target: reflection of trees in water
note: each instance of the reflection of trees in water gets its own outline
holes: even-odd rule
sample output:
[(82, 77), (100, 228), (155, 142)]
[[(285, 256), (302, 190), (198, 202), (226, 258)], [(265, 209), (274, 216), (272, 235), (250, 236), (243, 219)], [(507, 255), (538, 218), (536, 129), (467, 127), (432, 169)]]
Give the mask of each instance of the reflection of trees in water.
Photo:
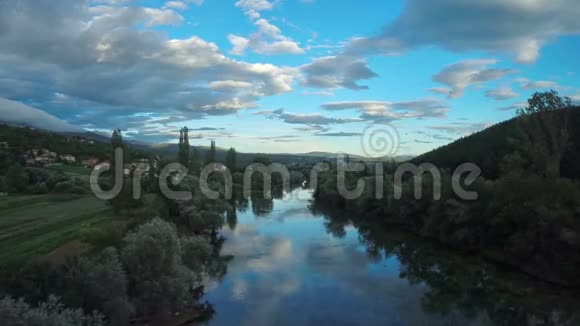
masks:
[(422, 299), (423, 309), (431, 313), (447, 315), (459, 310), (465, 317), (474, 319), (483, 313), (496, 325), (580, 325), (580, 301), (577, 296), (569, 291), (567, 295), (558, 294), (559, 290), (547, 284), (534, 281), (521, 274), (507, 271), (497, 266), (487, 263), (476, 257), (468, 257), (460, 256), (416, 237), (396, 232), (387, 232), (388, 228), (377, 223), (371, 223), (363, 217), (352, 216), (348, 217), (332, 208), (315, 203), (311, 207), (313, 213), (324, 216), (328, 233), (340, 238), (345, 235), (345, 227), (352, 225), (358, 230), (361, 243), (365, 246), (370, 256), (376, 259), (382, 256), (396, 256), (401, 265), (400, 277), (408, 280), (410, 284), (425, 284), (429, 287)]
[(231, 231), (235, 231), (238, 222), (237, 219), (237, 210), (235, 209), (231, 209), (233, 210), (228, 211), (226, 215), (226, 222), (228, 226)]
[(262, 193), (252, 193), (251, 198), (251, 203), (252, 211), (257, 217), (261, 217), (269, 215), (272, 211), (274, 207), (274, 203), (272, 198), (265, 198)]
[[(241, 189), (238, 191), (234, 191), (232, 200), (231, 201), (232, 206), (240, 213), (244, 213), (251, 207), (253, 214), (259, 217), (267, 216), (274, 210), (274, 199), (282, 199), (284, 196), (284, 191), (280, 188), (274, 188), (272, 191), (266, 194), (262, 191), (252, 191), (249, 198), (244, 197)], [(229, 222), (234, 223), (233, 216), (227, 215), (227, 225), (232, 226)], [(236, 220), (235, 224), (237, 224)]]

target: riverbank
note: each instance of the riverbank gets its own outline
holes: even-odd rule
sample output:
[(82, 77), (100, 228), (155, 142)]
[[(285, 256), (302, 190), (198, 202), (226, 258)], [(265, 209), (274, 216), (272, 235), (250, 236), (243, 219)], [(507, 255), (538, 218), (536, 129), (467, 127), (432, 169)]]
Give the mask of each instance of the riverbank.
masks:
[(414, 183), (412, 178), (404, 181), (402, 199), (395, 200), (392, 195), (392, 184), (385, 182), (384, 188), (385, 198), (377, 199), (374, 194), (374, 178), (364, 175), (352, 175), (346, 179), (347, 187), (354, 188), (358, 180), (364, 181), (365, 190), (357, 199), (345, 200), (336, 190), (336, 170), (322, 173), (320, 185), (314, 195), (316, 202), (326, 203), (384, 225), (395, 226), (422, 237), (430, 239), (464, 253), (476, 253), (496, 262), (510, 266), (545, 281), (571, 288), (580, 287), (577, 272), (580, 268), (580, 184), (566, 179), (548, 179), (536, 176), (509, 175), (493, 181), (479, 178), (467, 189), (478, 194), (478, 200), (463, 200), (452, 193), (451, 176), (442, 175), (441, 199), (434, 199), (434, 184), (431, 176), (425, 175), (419, 186), (424, 190), (420, 199), (414, 199)]

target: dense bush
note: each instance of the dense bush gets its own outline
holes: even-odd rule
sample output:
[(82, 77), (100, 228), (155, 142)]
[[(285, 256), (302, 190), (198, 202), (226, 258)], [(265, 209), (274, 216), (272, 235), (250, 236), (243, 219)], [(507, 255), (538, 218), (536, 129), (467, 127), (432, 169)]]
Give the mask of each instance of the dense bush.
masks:
[(72, 193), (74, 189), (74, 187), (72, 183), (68, 181), (63, 181), (58, 183), (54, 186), (53, 192), (58, 193), (64, 194), (67, 193)]
[(98, 250), (102, 250), (107, 247), (112, 246), (118, 246), (121, 242), (123, 238), (123, 229), (117, 225), (113, 223), (103, 225), (85, 224), (81, 225), (80, 235), (80, 239), (84, 242), (90, 244), (94, 249)]
[[(130, 288), (130, 295), (140, 313), (148, 313), (173, 309), (177, 310), (192, 301), (191, 290), (196, 287), (201, 276), (200, 272), (203, 268), (197, 264), (203, 261), (207, 254), (207, 244), (203, 244), (204, 239), (189, 240), (178, 236), (176, 226), (160, 219), (155, 219), (150, 222), (139, 227), (125, 237), (124, 245), (121, 251), (121, 256), (128, 273)], [(184, 246), (188, 255), (187, 259), (184, 263)], [(191, 249), (203, 249), (198, 252)]]

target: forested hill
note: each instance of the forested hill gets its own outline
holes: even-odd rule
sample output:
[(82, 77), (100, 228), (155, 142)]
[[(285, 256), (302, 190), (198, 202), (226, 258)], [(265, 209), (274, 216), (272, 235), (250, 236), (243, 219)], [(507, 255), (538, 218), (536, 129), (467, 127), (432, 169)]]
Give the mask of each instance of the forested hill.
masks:
[[(91, 132), (78, 132), (72, 133), (48, 131), (29, 127), (5, 124), (0, 122), (0, 143), (7, 143), (12, 157), (11, 162), (16, 158), (21, 158), (24, 152), (29, 149), (41, 149), (45, 148), (60, 154), (70, 154), (80, 159), (86, 159), (90, 157), (95, 157), (101, 160), (111, 160), (111, 141), (109, 137)], [(267, 156), (272, 162), (286, 164), (294, 163), (315, 164), (331, 157), (337, 154), (325, 153), (291, 154), (238, 153), (238, 165), (243, 166), (250, 164), (258, 157)], [(178, 145), (168, 143), (160, 144), (152, 144), (136, 142), (124, 142), (131, 151), (131, 158), (146, 158), (152, 155), (158, 155), (165, 159), (177, 157)], [(223, 144), (223, 148), (217, 147), (216, 152), (216, 158), (218, 162), (225, 162), (226, 155), (228, 150), (227, 144)], [(210, 147), (204, 146), (191, 146), (192, 151), (197, 150), (201, 158), (205, 158)], [(7, 168), (4, 163), (0, 162), (0, 172)], [(0, 161), (5, 160), (0, 154)]]
[[(91, 132), (78, 132), (74, 133), (56, 132), (23, 126), (16, 126), (0, 123), (0, 142), (7, 143), (11, 152), (20, 155), (27, 149), (42, 149), (44, 148), (62, 155), (67, 154), (73, 155), (80, 159), (85, 159), (91, 157), (95, 157), (102, 160), (110, 159), (111, 149), (110, 138)], [(129, 146), (135, 157), (149, 157), (148, 151), (143, 151), (133, 146)]]
[[(505, 155), (512, 153), (518, 149), (513, 140), (518, 138), (518, 128), (517, 119), (514, 118), (494, 125), (486, 129), (419, 156), (411, 161), (416, 164), (423, 163), (432, 163), (441, 168), (454, 170), (458, 165), (467, 162), (477, 164), (485, 177), (495, 179), (500, 175), (500, 165)], [(574, 107), (570, 113), (569, 127), (570, 137), (570, 145), (562, 161), (562, 176), (575, 179), (580, 179), (580, 107)]]

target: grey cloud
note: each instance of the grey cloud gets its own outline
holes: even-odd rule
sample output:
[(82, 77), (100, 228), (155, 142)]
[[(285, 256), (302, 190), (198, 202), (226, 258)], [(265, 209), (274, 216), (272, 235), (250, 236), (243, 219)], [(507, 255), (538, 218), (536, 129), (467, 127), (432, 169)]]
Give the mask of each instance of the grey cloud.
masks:
[(482, 130), (490, 126), (490, 124), (477, 122), (478, 123), (457, 122), (449, 124), (441, 125), (430, 126), (427, 128), (434, 130), (448, 132), (446, 133), (462, 136), (466, 136)]
[(449, 96), (452, 94), (453, 90), (449, 88), (441, 87), (437, 87), (439, 88), (432, 88), (428, 90), (434, 93), (443, 95), (448, 96)]
[(421, 0), (407, 0), (402, 14), (393, 23), (386, 26), (381, 34), (374, 37), (358, 39), (350, 45), (351, 51), (361, 51), (365, 53), (390, 54), (421, 46), (438, 45), (453, 51), (460, 52), (475, 50), (483, 50), (492, 53), (502, 52), (514, 55), (519, 62), (528, 63), (536, 61), (544, 44), (559, 36), (580, 34), (580, 8), (576, 0), (472, 0), (468, 1), (448, 0), (427, 1)]
[(520, 83), (520, 88), (524, 90), (552, 89), (557, 90), (562, 89), (562, 88), (558, 83), (551, 81), (533, 81), (523, 78), (519, 78), (515, 80)]
[(54, 131), (68, 132), (81, 131), (82, 129), (71, 125), (59, 119), (58, 118), (43, 111), (23, 104), (5, 99), (0, 97), (0, 121), (15, 124), (25, 124), (32, 127)]
[(354, 118), (339, 118), (329, 117), (318, 114), (298, 114), (286, 113), (283, 109), (272, 110), (260, 111), (253, 114), (260, 115), (265, 115), (269, 118), (274, 119), (279, 119), (289, 124), (319, 125), (325, 125), (344, 124), (348, 123), (361, 122), (362, 120)]
[(316, 136), (331, 137), (350, 137), (359, 136), (363, 135), (361, 133), (353, 132), (335, 132), (331, 133), (319, 133), (315, 134)]
[(377, 101), (354, 101), (332, 102), (321, 105), (323, 109), (331, 111), (355, 109), (361, 112), (361, 119), (369, 121), (379, 122), (390, 122), (403, 119), (440, 118), (445, 117), (449, 108), (436, 99), (429, 98), (420, 100), (395, 102)]
[[(261, 97), (274, 95), (291, 91), (293, 82), (299, 73), (297, 69), (266, 64), (248, 63), (227, 58), (216, 45), (194, 36), (187, 39), (170, 39), (164, 34), (149, 27), (166, 24), (178, 24), (183, 18), (173, 10), (123, 6), (122, 2), (102, 2), (97, 7), (89, 0), (67, 0), (51, 2), (21, 0), (0, 2), (0, 96), (16, 100), (28, 99), (49, 112), (68, 113), (72, 119), (83, 119), (78, 115), (91, 114), (109, 116), (136, 114), (146, 112), (162, 113), (186, 119), (198, 119), (210, 115), (233, 114), (239, 110), (252, 107)], [(243, 84), (252, 86), (225, 90), (225, 81), (236, 81), (238, 86)], [(64, 95), (57, 106), (52, 102), (55, 93)], [(87, 104), (92, 109), (79, 112), (78, 107)]]
[(435, 140), (447, 141), (451, 141), (455, 140), (454, 138), (438, 134), (426, 132), (421, 130), (416, 132), (418, 134), (423, 135), (427, 137), (431, 138)]
[(221, 128), (205, 127), (201, 127), (199, 128), (191, 128), (188, 130), (193, 131), (220, 131), (225, 130), (225, 128)]
[(317, 132), (315, 133), (324, 132), (330, 130), (330, 128), (325, 126), (315, 125), (308, 125), (303, 127), (299, 127), (293, 128), (296, 130), (306, 132)]
[(509, 106), (498, 108), (498, 110), (503, 111), (513, 111), (524, 108), (529, 104), (526, 102), (518, 102), (520, 103), (516, 103)]
[[(517, 71), (510, 69), (501, 69), (489, 68), (489, 66), (496, 64), (498, 61), (491, 59), (480, 59), (478, 60), (467, 60), (447, 66), (440, 72), (433, 77), (433, 80), (448, 86), (451, 90), (448, 95), (449, 98), (458, 98), (462, 96), (466, 88), (474, 85), (486, 83), (486, 82), (500, 79), (507, 75), (515, 73)], [(443, 93), (443, 89), (437, 89), (439, 93)]]
[(520, 96), (510, 87), (501, 87), (501, 88), (490, 90), (486, 92), (486, 96), (489, 98), (496, 100), (505, 100), (514, 98)]
[(343, 88), (354, 90), (361, 90), (368, 89), (368, 86), (358, 85), (358, 81), (371, 79), (379, 76), (375, 72), (371, 70), (366, 61), (360, 57), (341, 54), (337, 56), (323, 57), (315, 59), (312, 63), (300, 67), (300, 71), (305, 75), (302, 81), (302, 85), (315, 88), (324, 88), (328, 89)]
[(280, 136), (272, 136), (256, 137), (253, 139), (268, 140), (282, 140), (292, 138), (298, 138), (301, 136), (295, 135), (284, 135)]

